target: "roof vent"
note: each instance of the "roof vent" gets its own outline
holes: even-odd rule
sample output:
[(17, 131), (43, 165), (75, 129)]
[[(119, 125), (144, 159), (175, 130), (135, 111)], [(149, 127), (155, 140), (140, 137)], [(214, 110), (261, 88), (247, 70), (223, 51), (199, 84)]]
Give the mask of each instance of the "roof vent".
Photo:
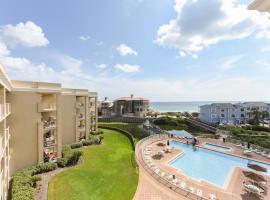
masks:
[(132, 94), (129, 96), (132, 98), (135, 96)]

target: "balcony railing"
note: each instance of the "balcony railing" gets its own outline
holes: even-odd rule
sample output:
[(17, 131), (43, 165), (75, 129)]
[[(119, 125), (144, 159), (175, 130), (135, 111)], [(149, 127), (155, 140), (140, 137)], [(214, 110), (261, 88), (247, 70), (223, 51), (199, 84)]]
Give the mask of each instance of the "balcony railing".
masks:
[(10, 131), (9, 127), (5, 129), (5, 136), (6, 144), (7, 146), (9, 139), (10, 141)]
[(56, 144), (56, 141), (54, 137), (48, 137), (50, 138), (45, 138), (44, 141), (44, 147), (48, 147), (53, 146)]
[(56, 104), (51, 104), (43, 103), (39, 103), (38, 106), (38, 111), (41, 112), (47, 112), (56, 111)]
[(1, 120), (5, 118), (6, 114), (5, 113), (5, 105), (4, 104), (0, 104), (0, 118)]
[(84, 107), (84, 103), (78, 103), (80, 102), (76, 103), (76, 107), (79, 108), (80, 108)]
[(43, 121), (43, 129), (55, 129), (56, 127), (56, 121), (54, 120), (50, 120), (52, 121)]
[(1, 158), (4, 151), (5, 145), (5, 141), (4, 134), (1, 136), (0, 134), (0, 158)]
[(84, 131), (85, 129), (85, 125), (79, 125), (78, 128), (79, 131)]
[(6, 113), (5, 113), (7, 117), (11, 112), (11, 104), (10, 103), (6, 103), (5, 110)]

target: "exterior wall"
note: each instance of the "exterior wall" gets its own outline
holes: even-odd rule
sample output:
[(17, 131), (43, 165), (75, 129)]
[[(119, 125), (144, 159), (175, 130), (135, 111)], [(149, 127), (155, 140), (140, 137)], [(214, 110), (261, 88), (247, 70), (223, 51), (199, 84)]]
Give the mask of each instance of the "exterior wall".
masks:
[(75, 143), (76, 141), (76, 126), (75, 128), (76, 122), (75, 124), (76, 116), (75, 106), (76, 102), (76, 96), (72, 95), (62, 95), (62, 137), (62, 143), (64, 144), (68, 144)]
[(11, 147), (12, 151), (11, 156), (11, 176), (17, 170), (34, 165), (38, 162), (38, 133), (37, 135), (38, 127), (38, 123), (41, 118), (41, 114), (38, 113), (37, 106), (40, 101), (40, 95), (36, 93), (30, 92), (11, 92), (9, 95), (9, 100), (12, 105), (12, 114), (9, 119), (10, 129), (12, 133), (11, 138)]
[(89, 92), (88, 101), (87, 117), (88, 116), (87, 124), (88, 122), (87, 126), (89, 131), (87, 133), (91, 132), (92, 131), (97, 131), (98, 127), (98, 104), (97, 93), (92, 93), (94, 92), (90, 93)]
[(200, 107), (200, 113), (199, 117), (202, 122), (209, 123), (213, 123), (234, 124), (248, 123), (250, 117), (249, 114), (252, 110), (253, 108), (257, 108), (260, 112), (265, 111), (269, 112), (270, 114), (270, 105), (267, 104), (262, 102), (244, 102), (246, 103), (233, 104), (223, 103), (207, 105), (204, 105)]
[(132, 100), (118, 100), (114, 101), (114, 106), (113, 104), (114, 111), (117, 116), (124, 116), (139, 117), (143, 117), (147, 114), (149, 107), (149, 101), (145, 100), (134, 100), (130, 99)]

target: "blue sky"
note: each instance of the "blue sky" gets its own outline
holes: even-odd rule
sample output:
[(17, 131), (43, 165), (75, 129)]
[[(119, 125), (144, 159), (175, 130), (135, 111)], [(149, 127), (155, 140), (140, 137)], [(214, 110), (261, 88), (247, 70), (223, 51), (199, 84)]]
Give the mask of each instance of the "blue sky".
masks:
[(133, 93), (137, 96), (144, 96), (154, 101), (175, 101), (238, 100), (242, 101), (255, 100), (270, 100), (269, 86), (270, 82), (270, 24), (269, 15), (247, 10), (246, 5), (251, 1), (221, 0), (154, 0), (117, 0), (113, 1), (97, 0), (59, 1), (9, 0), (2, 0), (0, 11), (0, 62), (5, 66), (10, 77), (14, 79), (61, 82), (64, 87), (79, 87), (98, 92), (100, 99), (106, 96), (112, 99)]

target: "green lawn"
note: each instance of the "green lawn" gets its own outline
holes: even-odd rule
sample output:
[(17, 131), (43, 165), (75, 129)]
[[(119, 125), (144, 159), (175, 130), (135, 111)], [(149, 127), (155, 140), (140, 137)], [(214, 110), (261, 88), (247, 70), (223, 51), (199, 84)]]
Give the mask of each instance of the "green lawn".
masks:
[(132, 159), (133, 153), (131, 145), (127, 137), (115, 131), (103, 129), (104, 133), (103, 145), (90, 147), (83, 150), (83, 154), (84, 162), (80, 165), (63, 172), (52, 178), (49, 184), (48, 199), (51, 200), (117, 200), (131, 200), (135, 193), (138, 181), (138, 174), (136, 168), (132, 166), (133, 157)]

